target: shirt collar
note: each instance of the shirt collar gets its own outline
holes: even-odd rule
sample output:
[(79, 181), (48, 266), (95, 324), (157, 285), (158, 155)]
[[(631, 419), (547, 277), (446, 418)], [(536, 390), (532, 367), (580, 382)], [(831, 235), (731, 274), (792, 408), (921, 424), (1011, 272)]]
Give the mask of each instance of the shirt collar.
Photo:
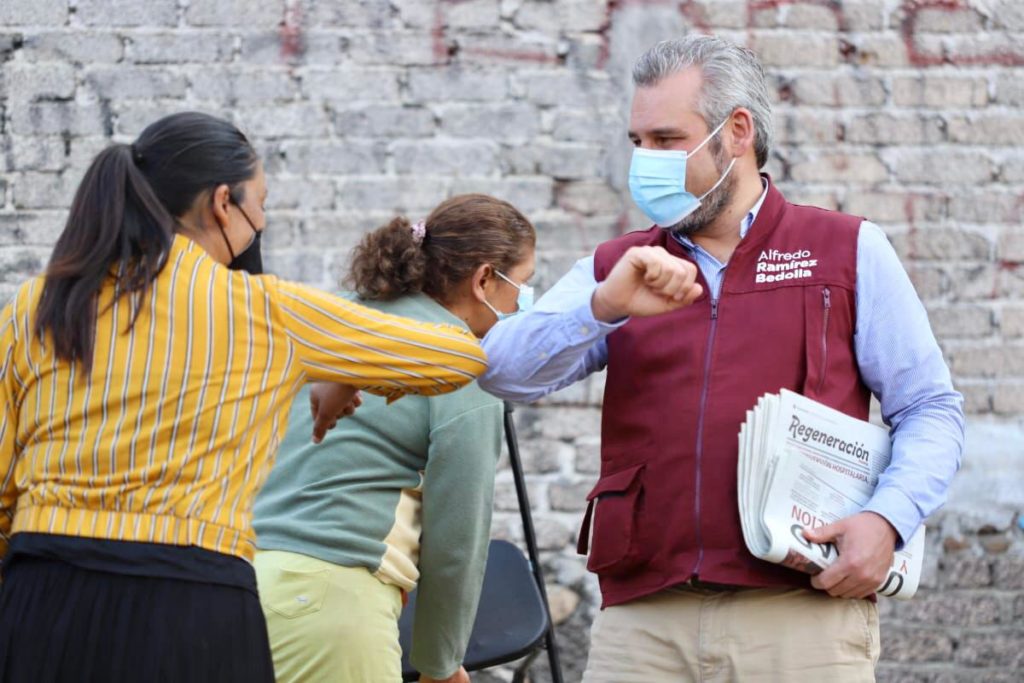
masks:
[[(759, 198), (741, 221), (740, 226), (740, 238), (744, 238), (753, 224), (762, 206), (767, 194), (768, 184), (766, 178), (761, 178), (763, 190)], [(697, 247), (688, 236), (683, 235), (673, 232), (672, 235), (680, 244), (690, 249), (694, 249)]]

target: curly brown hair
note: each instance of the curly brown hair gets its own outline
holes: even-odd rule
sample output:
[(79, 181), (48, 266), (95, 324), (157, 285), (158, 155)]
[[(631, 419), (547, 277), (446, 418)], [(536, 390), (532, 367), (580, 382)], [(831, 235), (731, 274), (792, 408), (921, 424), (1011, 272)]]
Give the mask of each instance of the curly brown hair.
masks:
[(365, 236), (354, 250), (346, 283), (365, 299), (390, 300), (406, 294), (423, 292), (442, 303), (448, 303), (454, 287), (472, 275), (481, 264), (488, 263), (498, 270), (506, 272), (522, 261), (528, 250), (535, 246), (536, 238), (534, 227), (524, 215), (509, 203), (484, 194), (465, 194), (448, 199), (435, 208), (425, 220), (425, 236), (420, 244), (414, 237), (411, 223), (404, 217), (397, 217)]

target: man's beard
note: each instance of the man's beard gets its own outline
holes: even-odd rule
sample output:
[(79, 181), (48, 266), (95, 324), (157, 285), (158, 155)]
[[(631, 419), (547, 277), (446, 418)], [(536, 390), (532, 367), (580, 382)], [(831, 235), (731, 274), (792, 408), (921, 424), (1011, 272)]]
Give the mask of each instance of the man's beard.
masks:
[[(668, 229), (674, 233), (684, 236), (691, 236), (698, 233), (720, 216), (733, 199), (736, 179), (731, 173), (721, 184), (707, 195), (696, 210)], [(721, 176), (727, 166), (720, 145), (717, 149), (711, 150), (715, 156), (715, 166)]]

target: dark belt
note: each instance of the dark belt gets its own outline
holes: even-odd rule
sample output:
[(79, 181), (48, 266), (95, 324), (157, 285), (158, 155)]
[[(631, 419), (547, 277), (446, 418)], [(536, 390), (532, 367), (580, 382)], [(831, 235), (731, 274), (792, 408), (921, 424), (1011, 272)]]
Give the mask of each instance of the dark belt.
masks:
[(741, 591), (750, 589), (752, 587), (717, 583), (704, 581), (694, 578), (692, 578), (684, 582), (671, 586), (669, 590), (677, 590), (701, 593), (720, 593)]

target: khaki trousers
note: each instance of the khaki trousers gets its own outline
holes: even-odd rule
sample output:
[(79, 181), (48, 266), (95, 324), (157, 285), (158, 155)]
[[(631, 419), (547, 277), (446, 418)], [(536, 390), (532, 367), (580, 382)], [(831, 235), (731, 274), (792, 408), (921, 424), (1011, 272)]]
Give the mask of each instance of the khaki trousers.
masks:
[(737, 681), (744, 683), (786, 681), (872, 682), (879, 653), (879, 626), (877, 605), (868, 601), (833, 598), (822, 592), (802, 589), (757, 589), (728, 591), (680, 587), (600, 611), (591, 630), (591, 649), (583, 683), (678, 683), (688, 681), (710, 683)]

